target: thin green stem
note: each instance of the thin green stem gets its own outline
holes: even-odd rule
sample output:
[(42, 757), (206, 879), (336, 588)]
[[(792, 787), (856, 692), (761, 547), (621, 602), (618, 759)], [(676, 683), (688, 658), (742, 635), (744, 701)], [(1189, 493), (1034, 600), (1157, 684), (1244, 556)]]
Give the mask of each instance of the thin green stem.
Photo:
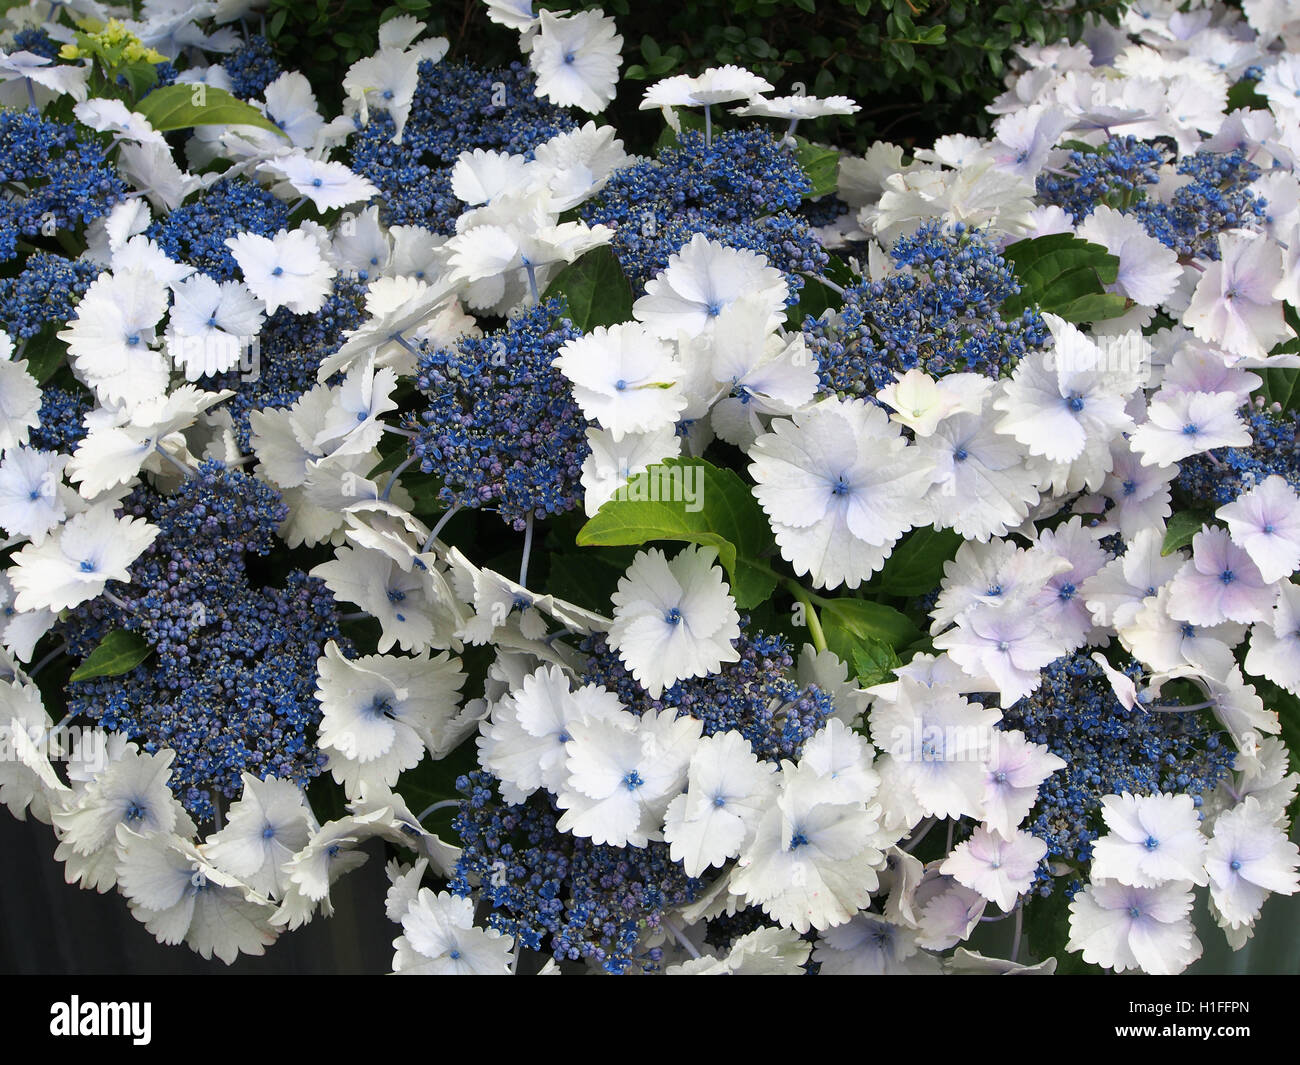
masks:
[(795, 581), (786, 579), (784, 583), (791, 592), (797, 601), (803, 605), (806, 625), (808, 629), (815, 649), (819, 652), (823, 652), (828, 649), (826, 641), (814, 603), (814, 596)]

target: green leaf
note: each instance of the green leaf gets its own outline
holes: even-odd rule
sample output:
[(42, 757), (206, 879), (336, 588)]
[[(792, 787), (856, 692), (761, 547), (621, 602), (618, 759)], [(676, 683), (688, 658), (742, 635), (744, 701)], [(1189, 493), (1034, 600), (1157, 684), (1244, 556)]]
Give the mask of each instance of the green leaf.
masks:
[(891, 680), (896, 669), (903, 664), (892, 647), (878, 640), (865, 640), (854, 648), (852, 663), (861, 687), (869, 687)]
[(1230, 112), (1237, 109), (1268, 110), (1268, 100), (1257, 91), (1257, 82), (1249, 79), (1242, 79), (1233, 85), (1228, 92), (1226, 110)]
[(1183, 547), (1189, 545), (1208, 519), (1208, 515), (1198, 511), (1181, 511), (1173, 514), (1168, 521), (1166, 533), (1162, 546), (1162, 556), (1168, 556)]
[(1102, 247), (1080, 239), (1067, 232), (1017, 242), (1008, 246), (1003, 255), (1012, 262), (1022, 291), (1002, 304), (1003, 313), (1018, 317), (1025, 309), (1036, 305), (1041, 311), (1054, 313), (1071, 322), (1092, 322), (1120, 316), (1127, 310), (1127, 301), (1121, 296), (1105, 292), (1105, 286), (1114, 283), (1118, 275), (1119, 259)]
[(922, 595), (938, 587), (945, 563), (954, 557), (963, 540), (960, 535), (949, 529), (937, 530), (931, 526), (913, 530), (894, 550), (877, 578), (876, 587), (887, 595), (910, 596)]
[[(158, 82), (158, 75), (154, 65), (143, 61), (124, 65), (116, 69), (116, 73), (125, 79), (131, 95), (131, 99), (138, 101)], [(138, 108), (138, 103), (133, 108)]]
[(193, 84), (176, 84), (157, 89), (136, 104), (134, 109), (146, 118), (157, 131), (166, 132), (192, 128), (199, 125), (220, 124), (248, 125), (268, 130), (288, 139), (287, 134), (267, 118), (256, 108), (238, 99), (224, 90), (197, 83)]
[(607, 245), (593, 249), (555, 275), (545, 293), (546, 297), (562, 296), (566, 299), (571, 320), (584, 332), (599, 326), (609, 326), (632, 319), (633, 297), (631, 287), (612, 249)]
[(886, 604), (850, 597), (822, 600), (818, 605), (818, 612), (828, 647), (846, 662), (854, 662), (855, 651), (873, 642), (882, 643), (894, 649), (907, 646), (921, 636), (920, 630), (907, 616)]
[(640, 47), (642, 55), (647, 62), (651, 63), (660, 58), (662, 51), (657, 41), (648, 35), (646, 35), (641, 38)]
[(26, 342), (20, 356), (26, 360), (28, 373), (35, 378), (38, 384), (44, 384), (67, 362), (67, 345), (55, 336), (55, 327), (51, 326), (46, 328)]
[(1300, 399), (1296, 394), (1296, 385), (1300, 372), (1295, 368), (1281, 368), (1274, 367), (1256, 371), (1260, 373), (1263, 379), (1263, 391), (1267, 401), (1279, 403), (1284, 410), (1290, 409), (1294, 406), (1293, 399)]
[(737, 607), (746, 610), (764, 602), (775, 588), (776, 577), (760, 557), (771, 541), (768, 522), (746, 483), (733, 471), (719, 468), (701, 459), (670, 459), (635, 476), (580, 529), (575, 539), (579, 546), (615, 546), (640, 545), (657, 540), (682, 541), (717, 548), (719, 560), (728, 573)]
[(122, 630), (115, 629), (108, 632), (100, 643), (73, 672), (69, 679), (71, 683), (95, 678), (116, 676), (130, 672), (151, 653), (151, 647), (142, 636)]
[(796, 137), (796, 155), (801, 166), (812, 182), (812, 189), (804, 198), (815, 198), (834, 192), (838, 186), (839, 152), (831, 148), (815, 145), (801, 137)]

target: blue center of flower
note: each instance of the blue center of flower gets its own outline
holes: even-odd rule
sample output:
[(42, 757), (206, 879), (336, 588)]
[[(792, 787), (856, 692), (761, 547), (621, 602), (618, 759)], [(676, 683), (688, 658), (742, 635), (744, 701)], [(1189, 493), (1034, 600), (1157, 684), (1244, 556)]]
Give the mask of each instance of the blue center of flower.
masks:
[(1239, 871), (1241, 868), (1241, 864), (1240, 860), (1234, 859), (1229, 863), (1230, 869), (1235, 872)]
[(679, 608), (675, 607), (669, 610), (664, 616), (665, 622), (670, 625), (677, 625), (682, 621), (683, 617)]
[(312, 180), (313, 187), (319, 188), (323, 186), (323, 180), (318, 177)]
[(960, 462), (965, 461), (968, 457), (968, 453), (965, 447), (959, 447), (954, 451), (953, 456), (955, 461)]
[(267, 824), (262, 831), (262, 838), (265, 840), (269, 840), (275, 837), (276, 831), (273, 825)]
[(571, 64), (575, 62), (576, 57), (574, 52), (570, 51), (565, 53), (564, 58), (564, 64)]
[(846, 495), (849, 491), (849, 485), (841, 475), (831, 487), (831, 493), (836, 496), (841, 496)]
[(79, 565), (80, 572), (88, 573), (95, 572), (95, 564), (90, 560), (82, 560)]
[(1071, 412), (1078, 413), (1084, 408), (1084, 401), (1083, 397), (1076, 394), (1073, 394), (1066, 399), (1066, 405)]
[(383, 90), (382, 97), (386, 100), (392, 100), (394, 97), (394, 92), (391, 90)]
[(1181, 629), (1181, 635), (1186, 639), (1196, 638), (1196, 629), (1189, 623), (1185, 623)]
[(1183, 426), (1182, 431), (1183, 435), (1193, 436), (1199, 434), (1199, 427), (1193, 423), (1188, 423)]
[(1159, 845), (1159, 841), (1152, 836), (1148, 836), (1144, 845), (1149, 851), (1156, 849)]
[(1219, 580), (1226, 585), (1231, 583), (1235, 579), (1235, 575), (1231, 569), (1226, 569), (1220, 573)]
[(645, 784), (643, 779), (636, 770), (631, 770), (623, 779), (622, 783), (629, 791), (633, 791)]
[(793, 850), (797, 849), (808, 844), (808, 840), (801, 830), (796, 830), (790, 840), (788, 849)]
[(460, 950), (454, 949), (448, 953), (449, 958), (453, 960), (459, 960), (462, 956)]
[(998, 770), (993, 777), (994, 782), (1000, 785), (1007, 783), (1007, 776), (1004, 771)]
[(406, 597), (406, 593), (400, 590), (389, 588), (386, 593), (388, 600), (393, 603), (396, 603), (404, 601)]
[(614, 386), (616, 391), (623, 392), (627, 387), (627, 383), (623, 378), (616, 381)]
[(1141, 916), (1141, 912), (1139, 908), (1135, 906), (1131, 906), (1128, 910), (1128, 915), (1132, 918), (1137, 918)]
[(726, 805), (726, 801), (725, 796), (719, 795), (714, 797), (713, 804), (716, 808), (720, 808)]
[(277, 265), (271, 272), (272, 276), (276, 276), (277, 277), (282, 275), (284, 271), (282, 266)]
[(1122, 485), (1123, 493), (1126, 495), (1131, 495), (1135, 493), (1137, 485), (1132, 479), (1129, 479), (1124, 481)]
[(1076, 586), (1070, 582), (1060, 587), (1058, 594), (1058, 598), (1063, 601), (1068, 601), (1073, 598), (1076, 593)]
[(132, 334), (126, 338), (126, 342), (130, 347), (138, 346), (140, 342), (140, 338), (138, 334)]
[(135, 801), (129, 803), (124, 812), (124, 819), (129, 822), (139, 822), (145, 818), (147, 811), (145, 807)]

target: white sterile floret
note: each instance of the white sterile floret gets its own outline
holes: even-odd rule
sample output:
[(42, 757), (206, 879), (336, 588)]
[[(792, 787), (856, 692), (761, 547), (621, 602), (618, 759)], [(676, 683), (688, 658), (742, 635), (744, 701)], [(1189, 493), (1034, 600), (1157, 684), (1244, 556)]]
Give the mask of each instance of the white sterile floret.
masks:
[(1193, 903), (1192, 884), (1187, 881), (1170, 881), (1155, 887), (1135, 887), (1100, 878), (1075, 895), (1070, 904), (1070, 937), (1065, 949), (1082, 952), (1083, 960), (1120, 972), (1136, 968), (1151, 974), (1169, 975), (1181, 972), (1202, 954), (1202, 946), (1195, 934), (1190, 916)]
[(1258, 914), (1264, 901), (1271, 892), (1290, 895), (1300, 889), (1300, 850), (1275, 823), (1269, 811), (1253, 796), (1246, 796), (1240, 804), (1220, 814), (1215, 821), (1213, 836), (1206, 849), (1205, 868), (1209, 878), (1211, 898), (1231, 928), (1250, 924)]
[(539, 14), (539, 31), (532, 42), (528, 63), (537, 77), (536, 93), (560, 107), (576, 106), (590, 113), (602, 112), (616, 95), (623, 38), (617, 34), (614, 20), (599, 11), (582, 11), (566, 17), (543, 9)]
[(26, 536), (38, 545), (43, 542), (47, 533), (66, 518), (69, 491), (62, 483), (64, 469), (70, 458), (66, 455), (19, 446), (0, 451), (0, 527), (11, 536)]
[(681, 333), (692, 338), (714, 328), (718, 316), (724, 308), (746, 295), (767, 309), (771, 328), (775, 328), (783, 317), (789, 290), (783, 274), (768, 264), (766, 257), (748, 250), (732, 248), (709, 240), (701, 234), (696, 234), (691, 241), (670, 257), (666, 269), (646, 284), (645, 293), (633, 306), (634, 317), (658, 337), (676, 341)]
[(412, 658), (377, 655), (346, 659), (332, 640), (318, 661), (319, 685), (316, 694), (322, 708), (318, 743), (330, 759), (329, 767), (336, 781), (342, 783), (350, 798), (358, 797), (363, 783), (379, 783), (392, 788), (402, 772), (418, 765), (426, 751), (439, 752), (449, 748), (444, 734), (459, 710), (459, 691), (465, 680), (459, 661), (444, 653), (431, 659), (428, 653)]
[(182, 368), (188, 381), (227, 371), (238, 365), (260, 332), (265, 319), (264, 304), (240, 281), (218, 282), (205, 274), (194, 274), (174, 287), (174, 300), (166, 333), (166, 350), (174, 365)]
[(1203, 866), (1206, 840), (1200, 829), (1200, 819), (1192, 796), (1187, 794), (1124, 795), (1102, 797), (1102, 815), (1109, 832), (1093, 844), (1092, 874), (1094, 878), (1106, 878), (1137, 887), (1153, 887), (1170, 880), (1183, 880), (1202, 885), (1206, 882)]
[(1212, 526), (1197, 533), (1192, 540), (1193, 558), (1184, 564), (1169, 585), (1168, 611), (1173, 618), (1206, 627), (1230, 621), (1247, 624), (1264, 620), (1278, 595), (1275, 586), (1265, 581), (1247, 552), (1231, 541), (1226, 530)]
[(1125, 628), (1132, 624), (1148, 598), (1156, 595), (1162, 587), (1176, 575), (1183, 565), (1182, 557), (1176, 554), (1166, 556), (1162, 551), (1164, 534), (1160, 528), (1144, 528), (1131, 538), (1123, 555), (1110, 561), (1097, 572), (1085, 579), (1081, 587), (1081, 594), (1097, 625)]
[(716, 566), (717, 549), (690, 545), (669, 561), (659, 549), (638, 552), (612, 598), (615, 616), (607, 639), (634, 677), (654, 699), (679, 679), (706, 675), (717, 671), (723, 663), (737, 661), (739, 656), (732, 643), (740, 637), (739, 616), (720, 567)]
[(270, 777), (263, 780), (247, 772), (242, 775), (243, 791), (240, 799), (228, 808), (225, 826), (207, 838), (201, 849), (210, 862), (219, 869), (238, 878), (259, 894), (275, 898), (281, 897), (287, 889), (289, 881), (287, 866), (290, 859), (307, 845), (315, 823), (301, 788), (291, 782)]
[(723, 957), (716, 957), (708, 954), (670, 966), (664, 970), (665, 975), (802, 975), (812, 946), (793, 930), (775, 927), (761, 927), (734, 940)]
[(218, 957), (228, 965), (241, 953), (260, 956), (279, 934), (270, 926), (271, 905), (250, 893), (240, 881), (209, 864), (193, 844), (177, 836), (165, 834), (141, 835), (120, 824), (117, 830), (118, 884), (134, 915), (163, 944), (174, 945), (183, 941), (204, 958)]
[(1092, 243), (1103, 246), (1119, 259), (1117, 286), (1120, 293), (1147, 307), (1156, 307), (1174, 292), (1181, 275), (1177, 254), (1148, 234), (1139, 220), (1103, 204), (1097, 206), (1078, 228), (1078, 236)]
[(477, 743), (481, 764), (499, 779), (503, 797), (510, 803), (521, 803), (541, 786), (558, 795), (568, 777), (566, 748), (574, 723), (614, 720), (624, 708), (615, 694), (595, 684), (580, 685), (575, 691), (568, 676), (557, 666), (544, 666), (524, 677), (519, 686), (493, 704), (489, 717), (482, 721)]
[(128, 567), (156, 538), (160, 529), (141, 518), (116, 517), (114, 503), (106, 500), (76, 515), (38, 546), (30, 543), (11, 559), (12, 565), (8, 572), (17, 593), (14, 606), (21, 611), (48, 609), (57, 611), (74, 607), (103, 593), (109, 581), (130, 582)]
[(322, 212), (369, 200), (380, 191), (370, 180), (357, 174), (342, 163), (316, 159), (300, 151), (278, 157), (259, 166), (258, 170), (283, 180), (293, 192), (310, 200)]
[(1141, 455), (1143, 464), (1166, 466), (1196, 454), (1224, 447), (1246, 447), (1251, 443), (1250, 433), (1238, 413), (1240, 402), (1233, 393), (1176, 391), (1171, 394), (1162, 390), (1153, 397), (1147, 409), (1147, 421), (1137, 426), (1130, 437), (1132, 449)]
[(272, 238), (246, 232), (227, 239), (226, 244), (242, 272), (249, 289), (266, 304), (267, 313), (273, 313), (283, 305), (295, 314), (309, 314), (320, 311), (337, 271), (323, 259), (318, 241), (304, 229), (281, 230)]
[(1300, 566), (1300, 497), (1282, 476), (1274, 474), (1219, 509), (1215, 516), (1226, 522), (1233, 542), (1243, 548), (1257, 567), (1264, 581), (1273, 582), (1289, 576)]
[(529, 181), (543, 184), (550, 191), (553, 209), (567, 211), (596, 195), (604, 186), (615, 171), (627, 165), (629, 158), (613, 127), (588, 122), (580, 128), (562, 133), (539, 145), (533, 151), (534, 161), (529, 171)]
[(114, 842), (116, 828), (120, 823), (141, 834), (170, 833), (177, 829), (179, 806), (167, 783), (176, 752), (167, 749), (151, 755), (130, 747), (77, 794), (75, 802), (53, 811), (53, 819), (61, 840), (80, 855), (89, 855)]
[(394, 48), (381, 48), (376, 54), (358, 60), (349, 67), (342, 83), (349, 105), (354, 103), (359, 108), (362, 124), (368, 122), (370, 108), (386, 111), (392, 117), (395, 127), (393, 143), (401, 144), (406, 122), (409, 117), (419, 80), (420, 56)]
[(637, 322), (629, 322), (607, 327), (597, 327), (582, 336), (564, 343), (553, 363), (572, 383), (574, 397), (588, 419), (599, 423), (617, 442), (630, 433), (652, 433), (674, 424), (687, 401), (681, 387), (682, 367), (670, 345), (657, 338)]
[(1281, 585), (1279, 595), (1269, 618), (1251, 628), (1249, 649), (1244, 662), (1244, 670), (1254, 676), (1263, 676), (1294, 694), (1300, 694), (1300, 586), (1288, 581)]
[(901, 677), (895, 702), (877, 701), (870, 714), (871, 741), (883, 756), (877, 766), (882, 775), (888, 764), (895, 785), (909, 790), (926, 816), (947, 817), (980, 816), (987, 782), (985, 763), (995, 744), (994, 726), (1002, 712), (973, 703), (949, 689), (937, 686), (932, 688), (906, 677)]
[[(644, 433), (627, 433), (617, 440), (607, 429), (587, 428), (586, 437), (591, 452), (583, 462), (581, 481), (584, 491), (584, 510), (589, 517), (594, 515), (604, 503), (613, 498), (639, 474), (669, 458), (679, 457), (683, 439), (676, 433), (674, 425), (666, 424), (655, 431)], [(629, 489), (625, 494), (632, 499), (635, 489)], [(646, 480), (647, 494), (651, 482)]]
[(975, 829), (967, 840), (957, 845), (939, 867), (940, 873), (953, 876), (958, 882), (978, 892), (1008, 913), (1013, 909), (1017, 899), (1031, 887), (1039, 864), (1047, 852), (1047, 842), (1031, 834), (1017, 830), (1006, 837), (981, 825)]
[(948, 374), (936, 380), (920, 369), (914, 368), (897, 377), (877, 393), (877, 399), (892, 408), (891, 420), (912, 429), (918, 438), (929, 437), (943, 420), (960, 413), (979, 414), (992, 388), (992, 382), (981, 375), (970, 373)]
[(309, 148), (314, 145), (317, 134), (325, 124), (318, 110), (317, 102), (309, 81), (304, 75), (295, 71), (286, 71), (269, 83), (263, 91), (267, 115), (289, 138), (294, 147)]
[(42, 400), (41, 388), (29, 371), (26, 361), (12, 361), (13, 347), (12, 341), (6, 333), (0, 332), (0, 451), (27, 443), (30, 430), (40, 424), (39, 412)]
[(759, 823), (753, 841), (741, 854), (729, 885), (731, 892), (744, 896), (750, 905), (760, 905), (771, 918), (804, 934), (811, 928), (822, 930), (848, 922), (867, 903), (879, 884), (877, 870), (884, 865), (884, 854), (877, 848), (878, 808), (833, 799), (834, 783), (785, 761), (780, 778), (781, 792), (775, 804), (770, 804)]
[(564, 812), (557, 823), (557, 829), (590, 839), (596, 844), (644, 847), (652, 840), (663, 840), (664, 811), (686, 782), (689, 764), (702, 733), (702, 722), (689, 716), (677, 717), (673, 708), (644, 714), (639, 719), (624, 710), (614, 717), (572, 722), (566, 749), (566, 782), (556, 802)]
[(1054, 773), (1068, 767), (1067, 763), (1043, 745), (1030, 742), (1019, 730), (1003, 730), (995, 733), (985, 761), (985, 785), (979, 814), (991, 829), (1008, 838), (1029, 814), (1037, 799), (1041, 785)]
[(508, 975), (511, 971), (510, 961), (514, 940), (495, 929), (486, 929), (473, 925), (475, 900), (445, 892), (435, 894), (430, 888), (421, 888), (414, 902), (401, 918), (403, 935), (394, 940), (395, 953), (393, 967), (394, 973), (424, 975)]
[[(0, 801), (16, 819), (25, 820), (29, 809), (36, 820), (50, 824), (52, 811), (60, 806), (67, 790), (55, 773), (40, 739), (48, 734), (53, 724), (42, 703), (40, 688), (12, 674), (9, 680), (0, 679), (0, 746), (6, 749), (7, 757), (0, 759)], [(0, 611), (6, 607), (4, 589), (0, 583)], [(0, 654), (0, 665), (5, 657)]]
[(445, 626), (447, 619), (428, 570), (406, 569), (382, 552), (343, 547), (336, 550), (334, 560), (316, 566), (310, 573), (324, 580), (337, 599), (354, 603), (375, 617), (383, 629), (376, 648), (382, 654), (396, 644), (404, 651), (420, 651), (430, 647), (437, 649), (450, 647), (450, 635)]
[(1125, 397), (1135, 384), (1108, 370), (1100, 348), (1073, 325), (1051, 314), (1044, 315), (1056, 341), (1050, 352), (1032, 354), (1020, 360), (1002, 395), (995, 399), (993, 407), (1005, 414), (996, 428), (1015, 437), (1034, 454), (1055, 462), (1073, 462), (1090, 450), (1108, 453), (1111, 439), (1133, 425), (1125, 409)]
[(709, 866), (720, 866), (729, 858), (736, 857), (752, 836), (758, 822), (776, 794), (776, 766), (769, 762), (759, 761), (748, 741), (736, 731), (728, 731), (701, 740), (692, 756), (688, 772), (687, 791), (673, 799), (666, 811), (664, 832), (673, 860), (682, 862), (688, 876), (699, 877)]
[(1238, 230), (1221, 233), (1218, 239), (1220, 255), (1218, 260), (1204, 263), (1204, 270), (1182, 320), (1200, 339), (1216, 344), (1237, 357), (1263, 359), (1273, 346), (1291, 334), (1284, 320), (1282, 304), (1272, 295), (1282, 273), (1282, 255), (1277, 245), (1263, 236)]
[(847, 923), (819, 932), (812, 959), (820, 965), (819, 973), (825, 975), (935, 975), (940, 971), (939, 963), (933, 955), (919, 949), (916, 930), (877, 915), (863, 912), (856, 915)]
[(883, 565), (898, 538), (908, 529), (927, 520), (929, 509), (922, 498), (933, 479), (933, 462), (919, 448), (911, 447), (881, 409), (861, 400), (844, 401), (830, 397), (790, 419), (774, 419), (770, 432), (759, 437), (750, 449), (750, 472), (757, 484), (753, 492), (768, 516), (783, 555), (800, 575), (809, 573), (817, 586), (855, 588)]
[(155, 349), (156, 329), (168, 307), (168, 288), (150, 273), (130, 271), (119, 274), (101, 274), (85, 292), (70, 323), (57, 336), (67, 344), (73, 371), (107, 403), (132, 403), (163, 393), (168, 380), (167, 360)]
[(470, 205), (486, 204), (502, 193), (516, 190), (524, 184), (530, 161), (522, 155), (479, 149), (461, 153), (451, 170), (451, 188), (454, 195), (463, 202)]

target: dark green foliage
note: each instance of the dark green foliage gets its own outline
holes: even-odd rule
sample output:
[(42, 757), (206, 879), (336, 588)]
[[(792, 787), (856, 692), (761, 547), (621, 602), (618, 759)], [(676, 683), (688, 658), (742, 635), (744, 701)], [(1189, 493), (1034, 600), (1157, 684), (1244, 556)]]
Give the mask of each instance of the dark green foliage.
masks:
[[(568, 11), (599, 7), (615, 18), (624, 42), (623, 85), (606, 118), (625, 136), (648, 130), (658, 115), (637, 112), (640, 85), (674, 73), (695, 74), (709, 65), (735, 63), (761, 74), (785, 95), (801, 82), (809, 94), (852, 96), (864, 109), (853, 119), (825, 119), (805, 127), (808, 136), (860, 151), (882, 136), (906, 143), (928, 143), (944, 133), (979, 133), (987, 123), (984, 106), (1003, 89), (1002, 79), (1015, 44), (1078, 38), (1089, 14), (1115, 22), (1126, 6), (1126, 0), (1098, 0), (1071, 6), (1061, 0), (994, 3), (975, 0), (692, 0), (663, 4), (614, 0), (580, 3), (547, 0), (535, 6)], [(268, 0), (267, 34), (285, 64), (302, 70), (323, 95), (338, 84), (347, 65), (374, 50), (378, 24), (401, 13), (412, 13), (451, 41), (451, 56), (491, 67), (518, 58), (516, 34), (488, 22), (481, 0), (402, 0), (385, 8), (360, 0)]]

